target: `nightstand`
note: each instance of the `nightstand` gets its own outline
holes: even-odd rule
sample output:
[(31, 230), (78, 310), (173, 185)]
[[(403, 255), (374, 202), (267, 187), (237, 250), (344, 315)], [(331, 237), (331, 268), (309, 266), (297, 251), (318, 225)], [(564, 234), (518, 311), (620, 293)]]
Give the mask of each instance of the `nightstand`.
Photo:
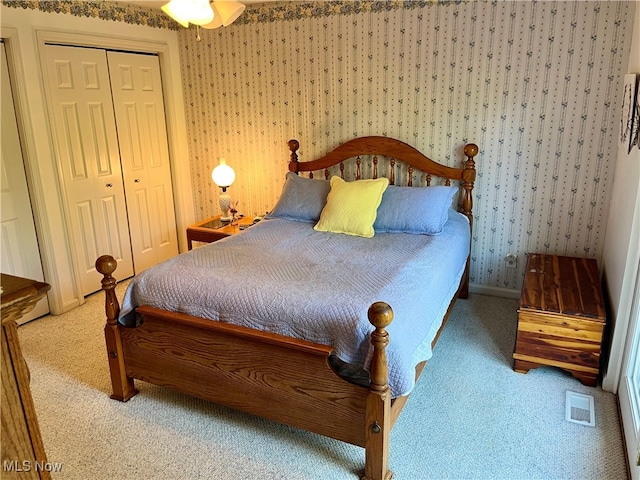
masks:
[(195, 241), (210, 243), (240, 232), (254, 223), (252, 217), (243, 217), (238, 220), (235, 225), (228, 223), (220, 222), (220, 214), (195, 224), (187, 228), (187, 240), (188, 250), (192, 250), (192, 242)]
[(515, 371), (523, 373), (540, 366), (554, 366), (569, 372), (587, 386), (595, 386), (599, 371), (601, 344), (605, 321), (605, 310), (601, 286), (596, 261), (592, 259), (540, 254), (529, 254), (519, 305), (517, 335), (513, 357)]

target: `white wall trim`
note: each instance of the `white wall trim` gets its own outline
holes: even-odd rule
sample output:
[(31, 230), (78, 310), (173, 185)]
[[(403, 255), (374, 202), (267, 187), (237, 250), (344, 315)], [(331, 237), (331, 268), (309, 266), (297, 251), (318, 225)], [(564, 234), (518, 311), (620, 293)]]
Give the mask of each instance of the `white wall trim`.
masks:
[(474, 284), (470, 284), (469, 289), (470, 293), (487, 295), (492, 296), (515, 299), (519, 299), (521, 294), (520, 290), (515, 289), (511, 289), (496, 287), (486, 286)]
[[(607, 328), (612, 330), (608, 359), (605, 359), (602, 386), (604, 390), (617, 393), (622, 378), (623, 358), (626, 340), (629, 334), (629, 322), (640, 254), (640, 170), (638, 162), (640, 154), (636, 148), (630, 154), (625, 150), (619, 149), (616, 159), (612, 195), (608, 216), (603, 255), (604, 288), (609, 299), (609, 308), (610, 318), (607, 318)], [(627, 73), (640, 74), (640, 3), (636, 3), (635, 8), (634, 24)]]
[(610, 319), (615, 325), (611, 342), (610, 355), (607, 369), (603, 376), (602, 388), (606, 391), (617, 393), (622, 377), (624, 355), (627, 339), (631, 333), (629, 323), (632, 311), (634, 290), (639, 273), (636, 267), (640, 262), (640, 186), (638, 186), (628, 249), (624, 264), (626, 265), (621, 284), (619, 301), (614, 311), (615, 319)]

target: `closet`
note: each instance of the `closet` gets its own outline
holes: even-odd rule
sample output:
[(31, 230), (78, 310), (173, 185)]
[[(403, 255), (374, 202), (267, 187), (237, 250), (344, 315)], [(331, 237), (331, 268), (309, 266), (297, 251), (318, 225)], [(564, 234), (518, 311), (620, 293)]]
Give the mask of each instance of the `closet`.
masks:
[(158, 56), (75, 46), (46, 45), (44, 63), (48, 107), (52, 121), (52, 130), (71, 250), (80, 290), (84, 296), (101, 288), (101, 276), (95, 269), (94, 261), (101, 255), (110, 253), (118, 262), (117, 279), (124, 279), (178, 253), (177, 235), (160, 70)]
[[(0, 95), (2, 127), (0, 141), (0, 203), (1, 207), (0, 224), (0, 268), (3, 273), (43, 281), (44, 277), (26, 175), (16, 113), (13, 98), (13, 93), (4, 42), (0, 42)], [(36, 305), (33, 310), (27, 313), (18, 320), (20, 324), (49, 313), (48, 299), (44, 297)]]

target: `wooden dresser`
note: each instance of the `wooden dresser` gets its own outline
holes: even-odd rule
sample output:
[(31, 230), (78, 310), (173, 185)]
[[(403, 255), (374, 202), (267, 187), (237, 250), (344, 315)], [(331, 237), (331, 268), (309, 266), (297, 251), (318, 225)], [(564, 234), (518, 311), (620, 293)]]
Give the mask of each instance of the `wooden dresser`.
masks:
[(605, 321), (605, 310), (600, 280), (596, 261), (591, 259), (539, 254), (529, 254), (519, 305), (517, 335), (514, 353), (514, 370), (523, 374), (540, 366), (553, 366), (566, 370), (587, 385), (595, 387), (599, 371), (601, 344)]
[(0, 478), (5, 479), (47, 479), (51, 478), (29, 385), (29, 371), (23, 358), (19, 342), (16, 320), (31, 310), (50, 288), (49, 284), (10, 275), (2, 274), (1, 279), (2, 292), (1, 297), (1, 339), (2, 359), (1, 372), (2, 462), (0, 469)]

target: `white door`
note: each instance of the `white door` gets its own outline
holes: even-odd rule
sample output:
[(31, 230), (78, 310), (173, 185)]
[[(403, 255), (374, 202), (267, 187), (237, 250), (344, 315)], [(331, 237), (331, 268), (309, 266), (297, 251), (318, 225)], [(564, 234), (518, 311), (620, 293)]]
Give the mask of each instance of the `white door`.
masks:
[[(625, 440), (632, 479), (640, 480), (640, 467), (637, 462), (640, 458), (640, 275), (637, 275), (635, 289), (629, 326), (630, 338), (625, 350), (625, 357), (623, 361), (623, 374), (618, 392)], [(640, 263), (637, 267), (640, 273)]]
[(108, 60), (114, 106), (118, 128), (118, 135), (124, 180), (135, 272), (139, 273), (145, 269), (178, 254), (178, 247), (168, 146), (159, 60), (157, 56), (108, 51)]
[(95, 269), (95, 259), (104, 254), (111, 254), (118, 262), (118, 279), (124, 279), (133, 275), (133, 264), (115, 120), (105, 51), (100, 49), (47, 45), (45, 49), (46, 74), (53, 128), (59, 166), (62, 174), (62, 186), (65, 196), (73, 255), (83, 295), (91, 293), (100, 289), (102, 276)]
[[(0, 157), (0, 188), (1, 194), (0, 243), (1, 249), (0, 270), (4, 273), (36, 280), (44, 281), (43, 273), (25, 172), (13, 100), (4, 44), (0, 42), (1, 52), (0, 66), (1, 72), (0, 82), (1, 120)], [(20, 324), (49, 313), (48, 299), (45, 297), (38, 302), (35, 308), (20, 319)]]

